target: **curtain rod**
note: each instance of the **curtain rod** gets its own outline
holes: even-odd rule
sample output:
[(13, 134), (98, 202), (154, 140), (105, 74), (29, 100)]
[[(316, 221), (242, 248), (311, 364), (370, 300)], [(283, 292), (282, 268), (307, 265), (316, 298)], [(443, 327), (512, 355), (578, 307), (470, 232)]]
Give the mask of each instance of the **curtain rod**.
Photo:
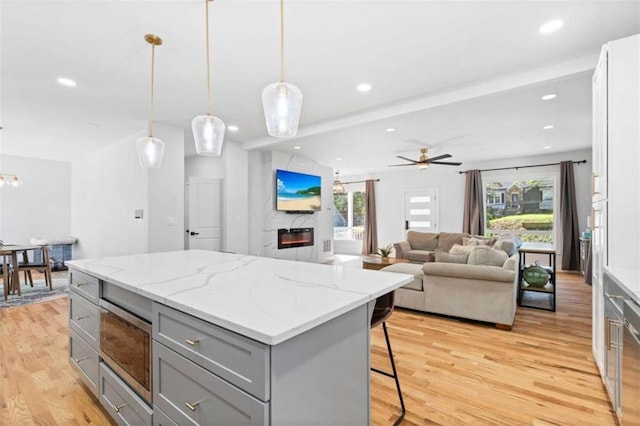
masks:
[[(494, 171), (503, 170), (515, 169), (517, 170), (521, 168), (527, 168), (540, 167), (558, 165), (562, 163), (557, 162), (559, 163), (552, 163), (533, 165), (518, 166), (508, 167), (499, 168), (485, 169), (480, 170), (480, 172)], [(582, 164), (587, 163), (587, 160), (580, 160), (578, 161), (572, 161), (572, 163), (577, 164)], [(459, 174), (465, 174), (472, 170), (468, 170), (466, 171), (460, 171)]]
[[(344, 184), (348, 184), (363, 183), (367, 181), (368, 180), (362, 180), (358, 181), (342, 182), (341, 182), (344, 186)], [(370, 179), (373, 180), (374, 182), (378, 182), (381, 180), (379, 179)]]

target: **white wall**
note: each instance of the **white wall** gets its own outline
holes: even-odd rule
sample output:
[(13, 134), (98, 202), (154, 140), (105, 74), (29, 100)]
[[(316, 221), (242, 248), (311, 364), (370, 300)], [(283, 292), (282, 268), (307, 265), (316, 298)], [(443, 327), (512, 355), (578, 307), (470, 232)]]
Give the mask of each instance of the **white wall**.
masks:
[(179, 250), (183, 250), (184, 210), (182, 201), (184, 197), (184, 133), (183, 129), (156, 124), (154, 128), (155, 134), (165, 142), (165, 152), (161, 168), (148, 170), (148, 252), (156, 252)]
[[(405, 191), (415, 189), (437, 188), (439, 193), (439, 220), (438, 229), (442, 232), (462, 232), (465, 174), (458, 174), (458, 170), (482, 169), (553, 163), (566, 160), (588, 160), (588, 164), (574, 165), (579, 225), (581, 231), (586, 228), (586, 219), (590, 212), (591, 199), (590, 188), (591, 164), (591, 149), (554, 154), (474, 163), (466, 163), (461, 167), (433, 166), (423, 171), (411, 168), (412, 170), (377, 173), (366, 176), (341, 176), (342, 181), (361, 180), (368, 178), (381, 178), (376, 184), (376, 203), (378, 227), (378, 240), (380, 246), (403, 240), (405, 233), (404, 228), (403, 195)], [(532, 175), (539, 176), (553, 174), (559, 175), (559, 165), (545, 167), (503, 171), (482, 172), (483, 180), (492, 180), (505, 175), (524, 179)], [(561, 244), (558, 244), (558, 264), (561, 263)], [(349, 185), (348, 190), (357, 190), (357, 186)], [(336, 243), (336, 252), (342, 247)], [(558, 178), (557, 185), (561, 184)]]
[[(183, 131), (156, 125), (154, 134), (165, 142), (166, 150), (161, 170), (150, 170), (141, 168), (138, 161), (135, 142), (143, 133), (128, 136), (72, 163), (71, 196), (71, 231), (78, 239), (78, 244), (73, 253), (73, 258), (86, 258), (143, 253), (150, 251), (178, 250), (182, 248), (183, 218), (183, 186), (184, 148)], [(178, 217), (178, 226), (166, 226), (166, 217)], [(134, 219), (134, 212), (138, 209), (144, 210), (143, 219)]]
[(6, 186), (0, 189), (0, 239), (6, 243), (19, 244), (28, 244), (30, 239), (34, 237), (48, 238), (69, 236), (71, 232), (70, 218), (71, 200), (70, 182), (71, 178), (71, 164), (67, 162), (45, 160), (14, 156), (0, 155), (1, 166), (0, 172), (16, 174), (24, 184), (16, 188)]
[[(249, 177), (248, 166), (248, 152), (244, 150), (236, 143), (229, 141), (225, 141), (221, 157), (192, 156), (185, 159), (184, 177), (186, 182), (192, 177), (218, 178), (223, 179), (223, 250), (243, 254), (249, 254), (248, 208), (248, 181)], [(185, 226), (188, 226), (188, 190), (185, 194)], [(188, 247), (188, 239), (185, 232), (184, 247)]]
[[(324, 241), (328, 240), (331, 247), (333, 210), (332, 193), (332, 170), (304, 157), (273, 151), (268, 152), (251, 152), (249, 158), (249, 208), (250, 212), (249, 221), (249, 254), (284, 259), (314, 262), (324, 262), (333, 259), (333, 249), (324, 250)], [(321, 176), (322, 182), (321, 198), (322, 202), (322, 209), (312, 214), (289, 214), (275, 210), (275, 173), (276, 169), (280, 169)], [(284, 249), (278, 250), (277, 245), (277, 229), (288, 228), (313, 227), (315, 231), (314, 240), (314, 246)]]

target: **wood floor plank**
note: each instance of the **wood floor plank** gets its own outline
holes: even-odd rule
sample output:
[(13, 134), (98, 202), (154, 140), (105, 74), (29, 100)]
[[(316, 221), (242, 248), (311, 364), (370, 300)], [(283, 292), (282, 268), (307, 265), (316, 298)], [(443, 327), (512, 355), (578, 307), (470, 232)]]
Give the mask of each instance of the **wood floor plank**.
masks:
[[(583, 283), (580, 276), (558, 273), (557, 313), (519, 307), (512, 331), (498, 330), (494, 325), (397, 309), (387, 323), (407, 409), (404, 426), (443, 425), (616, 425), (615, 420), (591, 353), (591, 287)], [(67, 298), (61, 298), (40, 303), (0, 310), (0, 425), (114, 425), (104, 410), (83, 385), (68, 363)], [(372, 372), (372, 425), (390, 425), (400, 411), (394, 380)], [(391, 369), (381, 328), (372, 330), (372, 364), (387, 371)]]

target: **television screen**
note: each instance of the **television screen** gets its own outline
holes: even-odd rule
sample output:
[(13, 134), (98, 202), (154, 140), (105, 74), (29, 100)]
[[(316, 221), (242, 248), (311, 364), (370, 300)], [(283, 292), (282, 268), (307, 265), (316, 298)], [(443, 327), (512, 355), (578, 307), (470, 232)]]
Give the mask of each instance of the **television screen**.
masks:
[(319, 211), (321, 208), (321, 177), (317, 176), (282, 170), (276, 170), (277, 193), (276, 210), (295, 212), (295, 211), (306, 212)]

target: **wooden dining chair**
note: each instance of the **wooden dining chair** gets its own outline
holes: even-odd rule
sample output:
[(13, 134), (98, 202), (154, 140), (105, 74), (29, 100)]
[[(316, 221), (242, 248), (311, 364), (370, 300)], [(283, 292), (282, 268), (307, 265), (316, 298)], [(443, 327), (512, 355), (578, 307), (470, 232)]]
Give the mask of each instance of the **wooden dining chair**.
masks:
[(43, 271), (45, 278), (45, 285), (52, 291), (52, 279), (49, 254), (49, 246), (41, 246), (43, 262), (30, 262), (28, 257), (27, 250), (23, 251), (23, 261), (19, 263), (17, 273), (20, 271), (24, 271), (24, 279), (25, 284), (29, 283), (33, 288), (33, 280), (31, 272), (32, 270)]
[(8, 254), (0, 254), (2, 258), (2, 265), (0, 265), (0, 273), (3, 279), (3, 286), (4, 300), (7, 300), (11, 285), (12, 275), (11, 276), (12, 270), (7, 260)]

